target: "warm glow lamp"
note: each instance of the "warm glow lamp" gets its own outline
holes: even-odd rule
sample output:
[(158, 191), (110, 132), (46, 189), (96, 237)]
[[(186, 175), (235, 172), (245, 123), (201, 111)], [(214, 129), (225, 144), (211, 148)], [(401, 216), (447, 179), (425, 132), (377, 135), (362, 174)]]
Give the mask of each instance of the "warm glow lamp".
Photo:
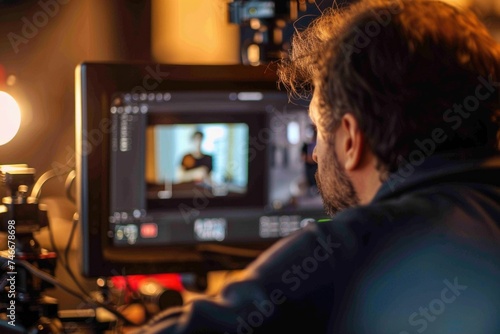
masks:
[(0, 90), (0, 145), (3, 145), (9, 142), (17, 133), (19, 129), (21, 121), (21, 114), (19, 106), (14, 98), (9, 94)]

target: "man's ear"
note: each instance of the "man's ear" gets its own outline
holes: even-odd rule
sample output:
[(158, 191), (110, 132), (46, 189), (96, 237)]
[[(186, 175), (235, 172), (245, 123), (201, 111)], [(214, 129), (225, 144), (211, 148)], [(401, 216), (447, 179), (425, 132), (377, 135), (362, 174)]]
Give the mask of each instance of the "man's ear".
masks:
[(350, 113), (347, 113), (343, 115), (340, 126), (342, 133), (340, 147), (343, 151), (344, 161), (344, 167), (346, 171), (352, 171), (359, 167), (362, 161), (364, 149), (365, 149), (365, 138), (354, 115)]

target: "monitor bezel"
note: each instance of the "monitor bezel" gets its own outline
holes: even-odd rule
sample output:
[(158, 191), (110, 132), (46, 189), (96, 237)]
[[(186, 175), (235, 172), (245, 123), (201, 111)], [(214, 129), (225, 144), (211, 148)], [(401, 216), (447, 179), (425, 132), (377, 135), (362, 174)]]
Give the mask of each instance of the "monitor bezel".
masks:
[[(212, 270), (237, 269), (244, 267), (253, 258), (228, 254), (206, 252), (210, 245), (204, 244), (202, 248), (195, 244), (157, 247), (136, 247), (129, 249), (110, 245), (105, 222), (109, 217), (109, 187), (102, 187), (109, 183), (109, 130), (101, 122), (107, 117), (113, 94), (135, 90), (145, 87), (160, 91), (176, 90), (183, 91), (219, 90), (224, 91), (264, 91), (277, 92), (276, 77), (274, 72), (265, 66), (219, 65), (167, 65), (142, 63), (130, 64), (108, 63), (82, 63), (76, 69), (76, 169), (77, 203), (82, 239), (82, 274), (87, 277), (108, 276), (127, 274), (143, 274), (163, 272), (204, 272)], [(252, 242), (229, 245), (261, 251), (270, 246), (276, 239), (271, 238)], [(91, 143), (83, 136), (94, 130), (100, 131), (101, 139)]]

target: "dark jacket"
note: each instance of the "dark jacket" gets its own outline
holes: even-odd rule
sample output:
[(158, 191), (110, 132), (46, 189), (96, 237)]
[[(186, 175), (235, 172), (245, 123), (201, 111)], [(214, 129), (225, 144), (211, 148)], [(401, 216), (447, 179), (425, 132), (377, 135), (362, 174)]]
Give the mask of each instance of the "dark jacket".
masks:
[(241, 281), (227, 285), (218, 299), (195, 301), (181, 310), (172, 310), (159, 316), (139, 332), (184, 333), (385, 333), (398, 334), (421, 333), (500, 333), (500, 166), (480, 167), (479, 161), (459, 162), (441, 158), (429, 158), (426, 162), (413, 170), (400, 171), (383, 184), (372, 202), (368, 205), (346, 210), (335, 216), (331, 222), (314, 224), (278, 242), (247, 268), (245, 278)]

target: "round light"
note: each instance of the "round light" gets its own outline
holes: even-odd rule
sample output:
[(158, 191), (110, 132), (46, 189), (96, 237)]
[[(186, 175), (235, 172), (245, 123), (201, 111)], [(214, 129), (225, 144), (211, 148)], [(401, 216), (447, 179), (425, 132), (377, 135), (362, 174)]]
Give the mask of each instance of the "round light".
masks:
[(19, 129), (21, 121), (21, 114), (20, 109), (17, 103), (13, 97), (9, 94), (0, 90), (0, 145), (3, 145), (9, 142), (17, 133)]

